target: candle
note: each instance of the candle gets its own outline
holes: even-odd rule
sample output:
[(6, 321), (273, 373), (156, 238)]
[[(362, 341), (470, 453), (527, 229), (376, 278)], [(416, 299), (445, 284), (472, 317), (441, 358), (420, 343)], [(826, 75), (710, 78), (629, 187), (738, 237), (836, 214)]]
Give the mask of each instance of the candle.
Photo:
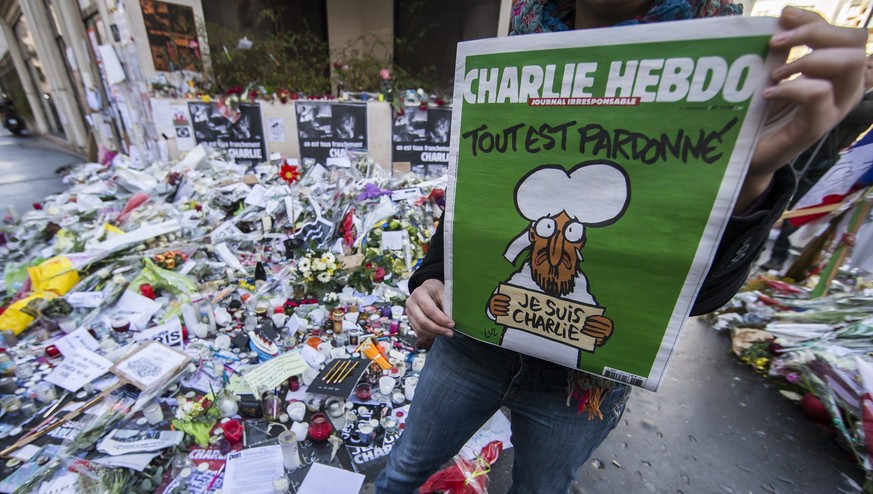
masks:
[(154, 425), (158, 424), (164, 420), (163, 412), (161, 408), (159, 403), (153, 402), (146, 406), (143, 410), (143, 414), (149, 424)]
[(412, 401), (414, 396), (415, 390), (417, 386), (418, 381), (417, 377), (412, 376), (407, 378), (404, 384), (404, 389), (407, 400)]
[(284, 466), (287, 471), (295, 471), (300, 467), (301, 463), (298, 448), (298, 441), (296, 433), (294, 431), (288, 430), (280, 434), (278, 438), (279, 444), (281, 447), (283, 458)]

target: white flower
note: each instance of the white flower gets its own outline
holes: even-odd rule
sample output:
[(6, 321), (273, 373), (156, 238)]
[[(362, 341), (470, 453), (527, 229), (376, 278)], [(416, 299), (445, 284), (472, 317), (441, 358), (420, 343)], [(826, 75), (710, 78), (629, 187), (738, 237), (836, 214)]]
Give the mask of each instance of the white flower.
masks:
[(318, 271), (323, 271), (327, 268), (325, 262), (320, 259), (317, 259), (313, 261), (312, 266), (313, 270)]
[(335, 261), (335, 257), (333, 253), (329, 252), (327, 252), (323, 257), (324, 260), (329, 263), (333, 263)]
[(308, 280), (311, 279), (311, 272), (308, 270), (301, 270), (300, 273), (303, 278)]
[(331, 280), (331, 276), (327, 273), (326, 272), (322, 272), (317, 275), (317, 278), (319, 282), (325, 283), (329, 282)]
[(305, 276), (307, 275), (304, 273), (309, 271), (311, 266), (309, 258), (305, 257), (304, 258), (299, 260), (297, 264), (297, 269)]
[(337, 269), (337, 267), (336, 263), (331, 261), (327, 265), (328, 270), (330, 270), (332, 271)]

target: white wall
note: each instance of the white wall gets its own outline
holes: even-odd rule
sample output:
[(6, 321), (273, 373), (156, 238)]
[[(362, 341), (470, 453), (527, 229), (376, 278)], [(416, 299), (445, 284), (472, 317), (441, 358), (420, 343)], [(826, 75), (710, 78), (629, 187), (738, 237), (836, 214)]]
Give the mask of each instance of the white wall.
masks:
[(384, 41), (384, 46), (377, 46), (373, 53), (379, 57), (386, 57), (393, 54), (393, 24), (394, 20), (393, 5), (393, 0), (327, 0), (327, 16), (329, 45), (332, 53), (344, 48), (365, 34), (374, 34)]

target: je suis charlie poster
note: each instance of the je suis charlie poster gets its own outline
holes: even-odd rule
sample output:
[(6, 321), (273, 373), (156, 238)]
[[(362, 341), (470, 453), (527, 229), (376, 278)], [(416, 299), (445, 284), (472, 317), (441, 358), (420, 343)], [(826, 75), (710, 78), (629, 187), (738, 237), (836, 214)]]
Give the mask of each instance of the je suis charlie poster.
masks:
[(460, 331), (479, 340), (655, 391), (658, 387), (680, 331), (709, 267), (743, 181), (762, 124), (765, 106), (760, 94), (777, 62), (768, 52), (768, 39), (778, 30), (774, 18), (723, 18), (471, 41), (459, 44), (456, 70), (446, 223), (446, 309)]

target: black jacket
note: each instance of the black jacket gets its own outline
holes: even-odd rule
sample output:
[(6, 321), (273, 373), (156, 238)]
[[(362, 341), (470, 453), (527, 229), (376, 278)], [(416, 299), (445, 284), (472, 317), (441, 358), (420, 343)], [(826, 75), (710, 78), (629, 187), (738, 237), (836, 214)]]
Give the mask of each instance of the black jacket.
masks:
[[(751, 213), (732, 216), (721, 239), (715, 258), (691, 311), (691, 315), (699, 315), (714, 311), (730, 300), (743, 285), (756, 258), (765, 245), (769, 232), (784, 210), (794, 191), (795, 185), (795, 176), (790, 166), (785, 166), (776, 173), (770, 187), (763, 197), (759, 199)], [(428, 252), (417, 271), (412, 276), (409, 283), (410, 293), (428, 279), (438, 279), (444, 282), (444, 249), (443, 218), (432, 238)]]

